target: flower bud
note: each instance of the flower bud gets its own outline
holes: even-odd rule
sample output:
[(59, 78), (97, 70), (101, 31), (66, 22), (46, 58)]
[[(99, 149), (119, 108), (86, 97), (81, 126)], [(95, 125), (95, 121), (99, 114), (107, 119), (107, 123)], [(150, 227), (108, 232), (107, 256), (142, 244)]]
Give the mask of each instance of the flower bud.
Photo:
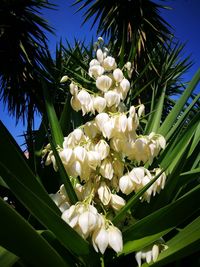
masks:
[(139, 117), (144, 116), (145, 106), (142, 104), (141, 104), (138, 110), (138, 115)]
[(102, 63), (104, 58), (103, 53), (101, 49), (98, 49), (96, 53), (97, 60), (101, 63)]
[(114, 226), (110, 226), (107, 231), (108, 231), (108, 234), (109, 246), (117, 253), (121, 252), (123, 248), (122, 234), (120, 230), (116, 227)]
[(70, 78), (66, 75), (62, 77), (60, 81), (60, 83), (64, 83)]

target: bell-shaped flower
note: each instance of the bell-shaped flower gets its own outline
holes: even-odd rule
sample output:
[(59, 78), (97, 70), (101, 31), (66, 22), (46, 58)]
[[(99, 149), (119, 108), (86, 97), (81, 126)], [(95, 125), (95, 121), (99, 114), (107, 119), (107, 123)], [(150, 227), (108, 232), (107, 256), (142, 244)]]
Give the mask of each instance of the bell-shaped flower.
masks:
[(100, 157), (101, 160), (105, 159), (109, 154), (110, 150), (110, 148), (106, 141), (101, 139), (95, 146), (95, 151), (99, 153)]
[(116, 69), (117, 65), (115, 61), (115, 58), (111, 57), (112, 56), (108, 56), (103, 60), (102, 65), (104, 67), (106, 71), (110, 71)]
[(106, 75), (102, 75), (98, 77), (96, 81), (96, 87), (100, 90), (104, 92), (107, 92), (110, 88), (112, 84), (112, 79)]
[(95, 110), (99, 113), (103, 112), (106, 107), (106, 102), (105, 98), (98, 96), (96, 97), (94, 97), (93, 104)]
[(104, 68), (102, 66), (98, 65), (95, 65), (90, 67), (88, 72), (90, 77), (94, 77), (96, 78), (102, 75), (103, 75), (104, 71)]
[(92, 139), (96, 137), (97, 135), (101, 133), (95, 122), (96, 121), (90, 121), (86, 123), (85, 123), (84, 127), (84, 131), (87, 136)]
[(119, 105), (120, 101), (120, 95), (117, 93), (113, 91), (109, 91), (104, 94), (104, 99), (105, 97), (107, 107), (115, 106), (117, 107)]
[(70, 103), (73, 109), (77, 112), (80, 110), (81, 110), (81, 104), (79, 100), (76, 95), (74, 97), (73, 95), (70, 101)]
[(102, 227), (98, 229), (94, 231), (94, 232), (92, 236), (92, 243), (94, 248), (96, 252), (101, 252), (101, 254), (104, 254), (105, 251), (108, 246), (109, 239), (108, 238), (108, 233), (104, 227)]
[(135, 187), (134, 183), (131, 178), (127, 173), (126, 175), (122, 176), (119, 181), (119, 187), (122, 192), (127, 195), (131, 193), (131, 191), (132, 193)]
[(81, 176), (82, 170), (82, 166), (80, 162), (76, 160), (77, 161), (75, 161), (68, 167), (66, 169), (68, 173), (68, 175), (72, 176), (73, 177)]
[(121, 82), (124, 77), (122, 72), (121, 69), (118, 68), (113, 71), (113, 76), (114, 80), (118, 83)]
[(88, 164), (91, 169), (96, 170), (97, 167), (100, 166), (101, 161), (100, 154), (98, 152), (94, 151), (89, 151), (87, 152), (88, 160)]
[(78, 94), (77, 97), (81, 104), (81, 105), (88, 106), (91, 102), (91, 98), (90, 94), (86, 91), (85, 90), (81, 90)]
[(114, 171), (113, 168), (112, 163), (110, 159), (107, 158), (103, 160), (100, 167), (100, 174), (104, 177), (110, 180), (113, 178)]
[(78, 86), (72, 82), (72, 84), (71, 82), (69, 86), (70, 88), (70, 92), (73, 96), (78, 94)]
[(100, 62), (96, 59), (92, 59), (89, 64), (90, 67), (97, 65), (100, 65)]
[(142, 180), (143, 179), (145, 175), (145, 171), (144, 167), (135, 167), (137, 168), (133, 168), (129, 173), (129, 175), (132, 181), (137, 184), (141, 184)]
[(108, 114), (106, 113), (102, 113), (98, 114), (95, 118), (95, 120), (96, 124), (100, 131), (101, 131), (101, 130), (104, 126), (105, 123), (111, 120), (110, 119), (110, 118)]
[(108, 205), (111, 199), (111, 192), (109, 188), (106, 184), (105, 182), (101, 182), (101, 183), (97, 191), (98, 193), (99, 198), (103, 204), (104, 205)]
[(88, 210), (84, 211), (86, 212), (81, 213), (78, 219), (78, 222), (79, 226), (81, 229), (84, 236), (87, 237), (89, 233), (91, 233), (95, 228), (96, 227), (98, 218), (97, 219), (97, 214), (94, 213)]
[(130, 82), (125, 78), (120, 82), (120, 86), (124, 95), (128, 95), (127, 94), (130, 88)]
[(110, 226), (107, 231), (108, 233), (108, 240), (109, 240), (108, 242), (110, 247), (117, 253), (121, 252), (123, 248), (123, 244), (122, 235), (121, 231), (116, 227), (114, 226)]
[(82, 163), (87, 161), (87, 151), (84, 147), (80, 146), (76, 146), (74, 149), (74, 153), (76, 160), (80, 161)]
[(116, 194), (111, 194), (111, 199), (110, 204), (113, 209), (117, 211), (119, 211), (124, 205), (125, 207), (126, 201), (124, 199)]
[(63, 150), (59, 152), (59, 155), (61, 159), (63, 164), (65, 165), (69, 165), (73, 163), (75, 159), (75, 156), (73, 150), (69, 148), (67, 148), (63, 149)]
[(164, 245), (164, 243), (163, 239), (159, 239), (161, 240), (157, 240), (153, 245), (150, 245), (146, 247), (140, 251), (136, 252), (135, 258), (136, 258), (137, 263), (139, 267), (142, 265), (142, 261), (147, 262), (148, 264), (153, 261), (154, 262), (156, 262), (157, 258), (158, 258), (159, 254), (162, 250), (166, 249), (167, 246)]

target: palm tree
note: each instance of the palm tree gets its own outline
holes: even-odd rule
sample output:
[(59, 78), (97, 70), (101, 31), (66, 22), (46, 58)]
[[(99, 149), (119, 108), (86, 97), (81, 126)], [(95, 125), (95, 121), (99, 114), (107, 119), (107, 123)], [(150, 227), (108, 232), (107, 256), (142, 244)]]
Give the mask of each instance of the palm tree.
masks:
[(0, 4), (0, 55), (1, 59), (0, 66), (0, 76), (1, 82), (0, 93), (1, 97), (8, 107), (10, 114), (15, 115), (17, 121), (20, 117), (24, 118), (25, 114), (29, 114), (32, 117), (34, 109), (39, 107), (38, 100), (42, 98), (37, 96), (40, 95), (39, 76), (41, 79), (40, 68), (42, 64), (41, 55), (47, 39), (45, 34), (45, 30), (51, 32), (52, 30), (46, 21), (41, 16), (40, 10), (43, 8), (52, 8), (53, 5), (44, 0), (40, 1), (34, 0), (21, 0), (17, 1), (7, 0), (2, 0)]
[(125, 0), (119, 0), (103, 1), (105, 0), (89, 1), (77, 0), (74, 4), (84, 3), (78, 10), (86, 9), (83, 23), (87, 22), (89, 19), (93, 19), (92, 27), (97, 23), (97, 33), (108, 38), (114, 46), (114, 50), (123, 56), (127, 57), (131, 47), (135, 48), (136, 59), (137, 59), (136, 65), (138, 64), (140, 59), (145, 60), (151, 51), (158, 43), (162, 45), (170, 38), (171, 34), (169, 29), (170, 25), (159, 15), (160, 9), (167, 8), (150, 0), (137, 0), (133, 1)]

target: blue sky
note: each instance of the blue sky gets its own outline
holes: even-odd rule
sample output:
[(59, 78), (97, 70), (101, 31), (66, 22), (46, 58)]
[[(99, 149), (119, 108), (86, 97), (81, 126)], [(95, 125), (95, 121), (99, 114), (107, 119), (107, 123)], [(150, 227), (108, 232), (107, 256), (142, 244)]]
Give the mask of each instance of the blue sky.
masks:
[[(199, 50), (200, 42), (200, 18), (199, 14), (200, 8), (200, 0), (173, 0), (169, 1), (157, 1), (173, 8), (173, 10), (165, 11), (160, 14), (173, 28), (174, 34), (181, 43), (186, 43), (184, 51), (184, 55), (187, 56), (191, 54), (191, 58), (194, 62), (194, 64), (188, 73), (183, 77), (186, 81), (190, 80), (200, 66), (200, 54)], [(90, 22), (81, 27), (82, 17), (83, 12), (75, 13), (77, 7), (72, 7), (73, 0), (51, 0), (58, 5), (57, 10), (46, 10), (42, 13), (44, 17), (55, 30), (55, 35), (48, 35), (49, 41), (49, 45), (51, 53), (54, 54), (56, 44), (62, 36), (63, 42), (67, 38), (68, 42), (73, 42), (74, 39), (90, 41), (92, 37), (95, 37), (95, 28), (90, 32)], [(26, 129), (21, 122), (17, 125), (15, 125), (15, 120), (11, 117), (9, 117), (1, 102), (0, 103), (0, 118), (5, 125), (20, 145), (24, 143), (23, 137), (20, 137)], [(35, 130), (38, 127), (39, 119), (35, 123)]]

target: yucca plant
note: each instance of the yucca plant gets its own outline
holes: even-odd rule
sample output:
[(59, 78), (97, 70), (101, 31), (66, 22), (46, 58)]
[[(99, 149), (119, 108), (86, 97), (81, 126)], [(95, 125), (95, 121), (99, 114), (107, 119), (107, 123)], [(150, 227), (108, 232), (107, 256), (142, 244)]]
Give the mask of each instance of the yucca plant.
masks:
[[(83, 69), (84, 66), (77, 66), (77, 72), (72, 71), (66, 66), (67, 77), (60, 80), (67, 83), (63, 90), (70, 90), (74, 98), (82, 104), (77, 106), (71, 99), (73, 108), (88, 113), (84, 119), (81, 111), (72, 113), (72, 109), (68, 107), (69, 101), (63, 106), (63, 110), (57, 117), (54, 106), (55, 100), (48, 88), (47, 83), (43, 83), (43, 93), (45, 97), (46, 114), (44, 114), (40, 129), (36, 132), (34, 141), (35, 153), (34, 165), (23, 153), (2, 123), (0, 125), (0, 138), (4, 141), (0, 143), (0, 164), (1, 188), (5, 193), (4, 199), (0, 199), (1, 220), (0, 241), (0, 262), (2, 266), (130, 266), (130, 261), (132, 266), (163, 266), (179, 264), (183, 266), (184, 261), (190, 261), (190, 266), (196, 266), (197, 262), (195, 255), (199, 250), (200, 238), (199, 195), (200, 187), (199, 183), (200, 161), (199, 147), (200, 115), (198, 107), (199, 95), (189, 102), (188, 101), (200, 78), (200, 71), (198, 71), (180, 98), (175, 104), (167, 116), (162, 116), (167, 82), (163, 84), (162, 93), (159, 99), (151, 98), (151, 111), (143, 116), (142, 98), (136, 113), (132, 105), (132, 87), (127, 94), (126, 106), (117, 111), (109, 101), (113, 101), (106, 94), (113, 85), (113, 81), (104, 92), (105, 84), (97, 77), (105, 76), (113, 78), (116, 83), (121, 83), (120, 75), (126, 76), (125, 69), (121, 70), (116, 68), (113, 59), (109, 58), (104, 65), (104, 74), (90, 62), (89, 77)], [(129, 116), (136, 118), (140, 117), (136, 135), (132, 136), (135, 129), (131, 129), (129, 133), (136, 143), (139, 138), (141, 145), (139, 152), (132, 156), (132, 149), (126, 150), (123, 163), (126, 167), (122, 166), (117, 153), (112, 146), (112, 153), (99, 160), (93, 152), (90, 163), (84, 161), (83, 149), (87, 142), (82, 140), (76, 152), (76, 166), (73, 170), (66, 161), (63, 151), (69, 156), (70, 145), (72, 134), (64, 139), (69, 133), (79, 126), (78, 133), (85, 134), (94, 139), (95, 144), (102, 140), (104, 144), (111, 144), (111, 138), (108, 125), (101, 124), (103, 132), (96, 135), (94, 128), (84, 128), (83, 124), (94, 119), (103, 113), (109, 117), (123, 114), (123, 123), (129, 109)], [(98, 172), (101, 185), (97, 185), (95, 198), (91, 197), (94, 187), (87, 187), (84, 198), (78, 190), (88, 183), (86, 176), (90, 177), (90, 173), (83, 174), (77, 166), (78, 160), (82, 168), (87, 168), (87, 164), (95, 167), (92, 172)], [(142, 185), (131, 189), (124, 184), (121, 179), (132, 169), (146, 170), (146, 179)], [(151, 145), (160, 144), (164, 147), (164, 140), (166, 140), (166, 148), (149, 159), (144, 148), (147, 144), (142, 142), (148, 137), (155, 138)], [(99, 93), (100, 88), (100, 95), (105, 97), (107, 106), (103, 108), (97, 105), (96, 112), (89, 107), (85, 95), (92, 94), (94, 99)], [(102, 213), (108, 226), (104, 230), (104, 235), (100, 234), (91, 221), (91, 217), (95, 220), (93, 212), (96, 208), (101, 219), (99, 223), (102, 227)], [(106, 157), (112, 158), (118, 166), (115, 170), (121, 172), (121, 177), (111, 183), (113, 178), (105, 164)], [(97, 53), (96, 66), (102, 66), (102, 55), (104, 60), (107, 56), (99, 49)], [(87, 201), (93, 211), (90, 217), (81, 216)], [(167, 177), (165, 187), (160, 193), (152, 197), (153, 192), (159, 191), (159, 181), (164, 181), (164, 173)], [(72, 215), (76, 207), (79, 218), (72, 222), (69, 213), (70, 208)], [(78, 47), (75, 54), (71, 53), (71, 57), (80, 54)], [(44, 166), (52, 161), (54, 169), (50, 166)], [(154, 175), (149, 174), (148, 169), (154, 170)], [(121, 190), (116, 190), (115, 183), (119, 186)], [(9, 206), (8, 195), (12, 201)], [(89, 185), (94, 186), (94, 181)], [(71, 81), (70, 88), (68, 82)]]

